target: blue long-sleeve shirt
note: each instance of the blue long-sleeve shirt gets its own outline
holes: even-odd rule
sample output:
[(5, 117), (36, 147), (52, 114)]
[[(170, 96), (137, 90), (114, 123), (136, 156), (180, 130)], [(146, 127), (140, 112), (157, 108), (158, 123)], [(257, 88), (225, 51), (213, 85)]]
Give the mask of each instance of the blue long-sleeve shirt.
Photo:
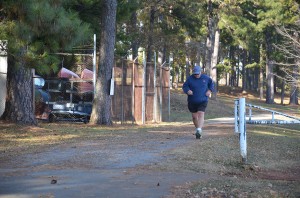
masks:
[(208, 75), (202, 74), (201, 74), (200, 78), (196, 78), (193, 74), (189, 77), (188, 78), (183, 85), (182, 89), (186, 95), (189, 90), (193, 91), (193, 95), (188, 95), (188, 102), (191, 103), (196, 103), (207, 102), (208, 100), (208, 96), (206, 96), (206, 92), (209, 90), (213, 92), (214, 90), (214, 84), (212, 80)]

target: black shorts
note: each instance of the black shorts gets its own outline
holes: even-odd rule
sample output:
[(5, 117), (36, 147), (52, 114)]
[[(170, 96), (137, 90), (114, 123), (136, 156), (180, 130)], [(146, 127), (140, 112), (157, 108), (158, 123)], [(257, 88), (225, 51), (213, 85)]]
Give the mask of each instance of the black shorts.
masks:
[(205, 112), (205, 110), (207, 106), (208, 102), (203, 102), (201, 103), (195, 103), (197, 104), (193, 103), (188, 103), (188, 108), (191, 113), (196, 113), (198, 111)]

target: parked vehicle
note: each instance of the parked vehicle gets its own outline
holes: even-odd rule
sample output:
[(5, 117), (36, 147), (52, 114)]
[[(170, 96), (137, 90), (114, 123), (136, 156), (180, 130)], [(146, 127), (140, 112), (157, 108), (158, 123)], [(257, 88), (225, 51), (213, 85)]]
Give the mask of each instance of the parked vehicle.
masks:
[(57, 79), (49, 79), (45, 81), (48, 87), (47, 90), (50, 94), (53, 99), (47, 103), (51, 111), (49, 118), (49, 122), (62, 121), (77, 121), (87, 123), (89, 120), (92, 109), (93, 92), (82, 92), (79, 88), (81, 83), (89, 83), (82, 80), (73, 79), (59, 78)]
[(40, 105), (39, 112), (44, 111), (44, 116), (41, 117), (41, 119), (46, 119), (50, 122), (63, 121), (68, 121), (81, 122), (88, 123), (92, 109), (93, 91), (93, 84), (91, 79), (83, 79), (71, 71), (64, 68), (62, 68), (59, 73), (59, 77), (57, 78), (46, 79), (42, 87), (36, 88), (36, 93), (41, 96), (44, 105)]

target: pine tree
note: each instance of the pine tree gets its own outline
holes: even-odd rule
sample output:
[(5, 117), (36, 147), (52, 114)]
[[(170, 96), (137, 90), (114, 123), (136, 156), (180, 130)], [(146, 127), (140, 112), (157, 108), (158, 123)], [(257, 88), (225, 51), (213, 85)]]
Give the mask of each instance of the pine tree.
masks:
[(278, 25), (291, 24), (297, 19), (297, 15), (295, 13), (295, 6), (298, 7), (294, 1), (290, 0), (285, 1), (277, 0), (276, 1), (272, 0), (267, 0), (263, 1), (257, 1), (258, 9), (257, 14), (258, 22), (257, 27), (257, 31), (262, 33), (265, 38), (266, 60), (266, 72), (267, 84), (266, 99), (266, 103), (270, 104), (274, 103), (274, 65), (275, 61), (274, 52), (274, 43), (277, 42), (278, 37), (275, 30), (275, 26)]
[(112, 124), (111, 113), (111, 105), (110, 84), (112, 76), (112, 70), (114, 62), (114, 52), (115, 46), (116, 28), (115, 30), (116, 24), (117, 0), (103, 0), (101, 5), (98, 5), (102, 7), (101, 15), (100, 28), (101, 32), (100, 37), (100, 49), (99, 62), (96, 83), (96, 92), (94, 97), (92, 115), (91, 113), (90, 124), (110, 125)]
[(52, 0), (54, 1), (44, 0), (18, 0), (14, 1), (4, 0), (0, 3), (1, 10), (0, 15), (1, 24), (0, 29), (1, 39), (8, 40), (8, 66), (7, 83), (7, 100), (4, 114), (1, 118), (12, 122), (31, 125), (37, 123), (34, 116), (33, 91), (33, 76), (31, 70), (33, 67), (39, 74), (44, 74), (58, 69), (58, 60), (54, 53), (64, 49), (69, 49), (74, 45), (84, 40), (88, 31), (88, 26), (80, 21), (77, 14), (70, 11), (66, 11), (64, 7), (66, 1)]

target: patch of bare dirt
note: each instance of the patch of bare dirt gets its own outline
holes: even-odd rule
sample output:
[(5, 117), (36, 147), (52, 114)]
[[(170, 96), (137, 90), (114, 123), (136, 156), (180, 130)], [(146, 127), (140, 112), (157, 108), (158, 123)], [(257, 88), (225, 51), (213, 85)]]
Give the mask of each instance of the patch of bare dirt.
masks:
[(291, 181), (300, 181), (300, 167), (293, 167), (283, 170), (270, 170), (272, 169), (266, 170), (261, 170), (257, 172), (257, 176), (259, 179), (274, 180)]

